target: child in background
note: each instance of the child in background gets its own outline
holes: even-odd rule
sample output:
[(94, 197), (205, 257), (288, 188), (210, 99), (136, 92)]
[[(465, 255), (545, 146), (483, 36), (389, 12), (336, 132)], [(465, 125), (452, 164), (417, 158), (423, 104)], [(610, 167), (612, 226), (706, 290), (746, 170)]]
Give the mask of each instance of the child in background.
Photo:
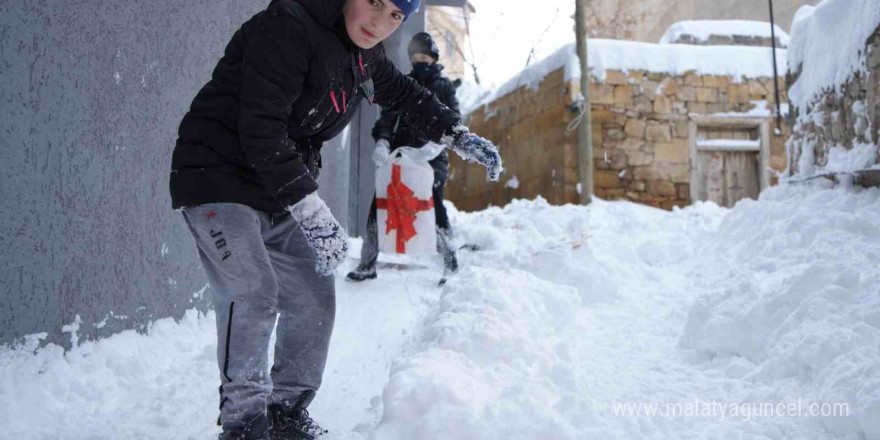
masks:
[[(409, 75), (420, 85), (432, 92), (442, 103), (455, 112), (459, 113), (456, 86), (441, 73), (445, 66), (438, 63), (440, 53), (430, 34), (422, 32), (414, 35), (408, 47), (412, 70)], [(391, 152), (399, 147), (421, 147), (431, 141), (407, 123), (399, 112), (384, 109), (379, 120), (375, 123), (372, 134), (377, 143), (373, 157), (378, 167), (386, 162)], [(437, 249), (443, 257), (445, 270), (443, 279), (459, 270), (452, 239), (452, 230), (443, 202), (443, 191), (448, 175), (449, 159), (447, 151), (442, 150), (438, 156), (431, 158), (429, 162), (434, 171), (433, 197), (437, 232)], [(361, 262), (357, 268), (346, 276), (349, 280), (360, 281), (377, 278), (376, 267), (378, 252), (378, 234), (376, 197), (374, 195), (367, 222), (367, 231), (361, 253)]]

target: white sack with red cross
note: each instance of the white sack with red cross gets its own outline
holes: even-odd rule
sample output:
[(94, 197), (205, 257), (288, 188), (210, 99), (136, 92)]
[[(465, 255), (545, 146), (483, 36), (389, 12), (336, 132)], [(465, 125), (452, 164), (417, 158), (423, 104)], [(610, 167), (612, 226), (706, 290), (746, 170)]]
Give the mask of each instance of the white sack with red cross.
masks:
[(436, 254), (436, 238), (434, 202), (432, 195), (432, 188), (434, 180), (434, 172), (431, 166), (423, 160), (417, 159), (413, 148), (398, 148), (391, 154), (391, 158), (376, 171), (377, 223), (380, 252), (396, 254), (427, 255)]

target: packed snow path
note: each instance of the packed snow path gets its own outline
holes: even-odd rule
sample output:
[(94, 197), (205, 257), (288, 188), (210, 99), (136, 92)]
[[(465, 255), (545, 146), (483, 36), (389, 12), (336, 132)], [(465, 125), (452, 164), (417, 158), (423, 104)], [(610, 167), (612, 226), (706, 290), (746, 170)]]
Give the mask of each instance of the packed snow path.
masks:
[[(331, 439), (803, 439), (880, 439), (880, 233), (880, 191), (811, 186), (776, 188), (764, 192), (760, 201), (744, 201), (728, 211), (706, 203), (669, 213), (625, 202), (596, 202), (590, 207), (551, 207), (543, 201), (519, 201), (473, 214), (451, 212), (458, 242), (477, 245), (481, 250), (459, 252), (463, 270), (443, 288), (435, 287), (440, 275), (440, 261), (396, 259), (381, 267), (378, 280), (355, 284), (341, 280), (357, 261), (349, 261), (339, 272), (337, 322), (322, 390), (312, 407), (313, 416), (332, 431)], [(57, 348), (16, 347), (0, 350), (0, 439), (210, 439), (216, 437), (217, 389), (214, 318), (191, 312), (179, 324), (167, 318), (154, 324), (146, 336), (127, 332), (96, 343), (85, 343), (65, 355)], [(810, 404), (845, 404), (849, 415), (810, 415)], [(782, 405), (783, 414), (756, 413), (760, 404)], [(787, 412), (799, 405), (800, 416)]]

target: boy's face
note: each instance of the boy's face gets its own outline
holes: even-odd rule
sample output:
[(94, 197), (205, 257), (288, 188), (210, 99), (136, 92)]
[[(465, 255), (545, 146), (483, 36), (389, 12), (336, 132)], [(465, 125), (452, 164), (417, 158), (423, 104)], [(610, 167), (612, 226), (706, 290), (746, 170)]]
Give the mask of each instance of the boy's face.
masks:
[(401, 24), (406, 15), (389, 0), (346, 0), (343, 10), (344, 18), (348, 35), (357, 46), (363, 49), (371, 49), (392, 34)]
[(433, 57), (427, 54), (424, 54), (416, 53), (411, 56), (411, 63), (416, 64), (414, 63), (422, 62), (432, 64), (434, 64), (435, 61)]

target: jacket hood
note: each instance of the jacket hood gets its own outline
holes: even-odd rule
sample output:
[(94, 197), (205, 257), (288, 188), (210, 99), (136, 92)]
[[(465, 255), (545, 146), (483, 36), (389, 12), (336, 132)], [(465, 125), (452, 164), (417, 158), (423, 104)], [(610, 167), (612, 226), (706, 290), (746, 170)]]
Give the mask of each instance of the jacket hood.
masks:
[(334, 24), (342, 15), (342, 9), (346, 0), (271, 0), (270, 6), (277, 4), (281, 8), (295, 14), (293, 9), (296, 3), (304, 8), (315, 21), (328, 29), (332, 29)]

